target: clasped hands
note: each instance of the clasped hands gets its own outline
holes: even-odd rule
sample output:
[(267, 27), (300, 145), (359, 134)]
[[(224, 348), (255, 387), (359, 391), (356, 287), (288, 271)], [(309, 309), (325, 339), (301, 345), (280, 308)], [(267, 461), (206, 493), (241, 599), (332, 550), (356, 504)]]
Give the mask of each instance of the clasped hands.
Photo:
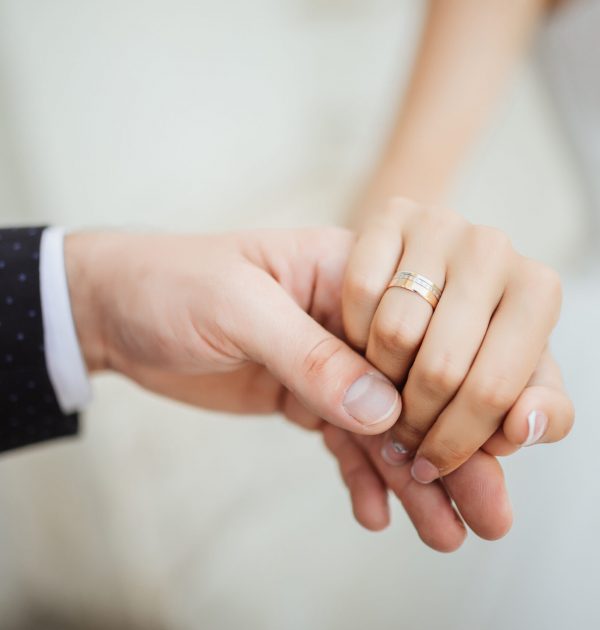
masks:
[[(553, 271), (516, 253), (502, 232), (472, 225), (455, 212), (396, 199), (357, 235), (339, 228), (247, 231), (220, 235), (170, 235), (88, 232), (70, 234), (65, 241), (65, 258), (73, 315), (88, 370), (114, 370), (152, 391), (203, 408), (247, 414), (281, 413), (302, 427), (321, 431), (350, 492), (355, 516), (363, 526), (377, 531), (389, 524), (388, 490), (398, 496), (424, 543), (442, 552), (459, 548), (468, 528), (490, 540), (506, 534), (512, 522), (511, 508), (497, 456), (510, 454), (525, 444), (561, 440), (571, 428), (574, 413), (558, 369), (546, 346), (560, 310), (561, 284)], [(399, 269), (424, 274), (444, 290), (435, 311), (419, 294), (387, 285)]]

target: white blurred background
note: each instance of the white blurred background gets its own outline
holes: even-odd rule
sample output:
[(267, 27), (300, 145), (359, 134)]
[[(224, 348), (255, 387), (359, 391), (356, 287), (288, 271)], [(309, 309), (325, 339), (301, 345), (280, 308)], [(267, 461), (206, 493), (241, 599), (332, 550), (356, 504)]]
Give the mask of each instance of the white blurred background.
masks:
[[(134, 629), (353, 630), (367, 628), (521, 629), (597, 628), (600, 509), (600, 467), (596, 461), (598, 396), (591, 384), (597, 373), (591, 313), (600, 313), (600, 298), (568, 270), (582, 265), (581, 251), (589, 245), (590, 205), (594, 183), (582, 170), (559, 99), (561, 81), (554, 44), (562, 33), (560, 24), (547, 26), (536, 57), (523, 63), (458, 181), (451, 204), (473, 220), (507, 229), (519, 249), (565, 270), (568, 299), (556, 346), (577, 404), (578, 426), (566, 443), (520, 453), (506, 465), (517, 520), (511, 533), (501, 542), (486, 543), (471, 536), (459, 552), (448, 557), (424, 548), (399, 508), (388, 531), (371, 535), (355, 524), (337, 470), (318, 439), (275, 419), (232, 419), (164, 402), (113, 376), (95, 380), (95, 396), (79, 439), (9, 454), (0, 461), (0, 626), (3, 630)], [(343, 223), (382, 143), (413, 57), (426, 3), (403, 0), (170, 0), (0, 0), (0, 218), (2, 223), (53, 223), (74, 226), (116, 225), (204, 231), (244, 227)]]

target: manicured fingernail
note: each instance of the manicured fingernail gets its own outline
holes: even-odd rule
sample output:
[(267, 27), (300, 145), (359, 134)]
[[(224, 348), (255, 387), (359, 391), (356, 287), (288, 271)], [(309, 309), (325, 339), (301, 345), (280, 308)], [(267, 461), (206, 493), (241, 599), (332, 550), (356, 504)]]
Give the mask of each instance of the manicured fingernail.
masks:
[(385, 436), (381, 450), (381, 457), (386, 463), (393, 466), (397, 466), (405, 463), (409, 456), (409, 450), (402, 444), (398, 441), (394, 439), (390, 433)]
[(394, 385), (384, 377), (378, 374), (366, 373), (355, 381), (348, 389), (344, 397), (343, 406), (350, 415), (366, 426), (378, 423), (388, 418), (394, 411), (397, 405), (399, 395)]
[(528, 436), (521, 446), (526, 447), (534, 444), (539, 441), (546, 431), (548, 424), (548, 419), (545, 413), (535, 410), (534, 410), (527, 416), (528, 428)]
[(439, 470), (428, 460), (422, 456), (418, 456), (413, 463), (411, 470), (412, 477), (419, 483), (427, 484), (439, 478)]

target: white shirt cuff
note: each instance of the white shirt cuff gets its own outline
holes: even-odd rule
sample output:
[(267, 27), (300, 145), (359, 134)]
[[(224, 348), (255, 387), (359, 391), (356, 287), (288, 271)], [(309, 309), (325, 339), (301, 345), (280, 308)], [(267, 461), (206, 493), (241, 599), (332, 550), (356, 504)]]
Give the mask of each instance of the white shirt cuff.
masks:
[(43, 320), (45, 353), (48, 375), (62, 411), (67, 414), (82, 410), (91, 402), (92, 392), (90, 382), (78, 340), (72, 315), (64, 259), (64, 228), (50, 227), (42, 233), (40, 249), (40, 289)]

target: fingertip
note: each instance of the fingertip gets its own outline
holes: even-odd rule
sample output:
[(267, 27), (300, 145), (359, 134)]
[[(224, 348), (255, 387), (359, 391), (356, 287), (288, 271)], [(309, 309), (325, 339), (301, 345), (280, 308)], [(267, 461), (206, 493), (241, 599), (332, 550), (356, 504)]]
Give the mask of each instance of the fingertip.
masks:
[(390, 522), (390, 513), (387, 493), (380, 480), (376, 476), (370, 477), (362, 475), (356, 475), (354, 479), (349, 480), (348, 484), (351, 496), (353, 513), (357, 522), (369, 531), (380, 531), (386, 528)]
[(534, 444), (555, 442), (561, 440), (568, 435), (574, 424), (574, 411), (573, 404), (565, 392), (542, 386), (535, 386), (526, 389), (510, 411), (503, 425), (503, 432), (507, 440), (515, 446), (530, 446)]
[(492, 541), (499, 540), (508, 534), (512, 527), (513, 523), (513, 511), (508, 496), (505, 492), (504, 500), (495, 507), (495, 519), (483, 523), (477, 529), (476, 534), (485, 540)]
[(489, 454), (478, 451), (471, 459), (445, 479), (445, 484), (448, 488), (458, 508), (463, 519), (478, 536), (487, 540), (495, 540), (504, 536), (510, 529), (512, 525), (512, 509), (506, 488), (503, 472), (497, 460)]
[(502, 431), (508, 442), (518, 447), (531, 445), (538, 441), (546, 431), (548, 424), (548, 416), (544, 410), (546, 402), (541, 395), (533, 395), (529, 392), (524, 392), (510, 411), (505, 420), (502, 427)]
[(402, 400), (397, 389), (390, 380), (378, 372), (372, 371), (364, 374), (351, 384), (344, 395), (343, 408), (348, 420), (341, 423), (342, 427), (362, 435), (377, 435), (385, 432), (393, 426), (399, 418), (402, 407)]
[[(442, 483), (438, 482), (426, 485), (421, 485), (410, 478), (410, 473), (407, 469), (403, 476), (409, 476), (397, 493), (421, 540), (428, 546), (437, 551), (447, 553), (457, 550), (463, 543), (467, 535), (466, 528), (461, 517), (453, 507), (449, 496)], [(402, 469), (390, 469), (398, 471), (399, 476)]]
[(439, 468), (426, 458), (418, 453), (414, 460), (411, 469), (412, 478), (419, 483), (424, 485), (429, 484), (436, 480), (440, 477), (440, 472)]
[(457, 527), (447, 528), (443, 530), (436, 529), (419, 531), (419, 536), (422, 541), (433, 550), (443, 553), (451, 553), (457, 551), (463, 544), (467, 537), (467, 530), (457, 514)]
[(390, 525), (390, 517), (388, 511), (384, 512), (382, 511), (378, 513), (367, 514), (363, 514), (358, 510), (353, 508), (353, 513), (356, 520), (362, 527), (372, 532), (377, 532), (385, 530)]
[(533, 409), (527, 416), (527, 426), (528, 432), (525, 440), (521, 445), (525, 447), (535, 444), (544, 436), (548, 428), (548, 416), (543, 410), (537, 409)]

